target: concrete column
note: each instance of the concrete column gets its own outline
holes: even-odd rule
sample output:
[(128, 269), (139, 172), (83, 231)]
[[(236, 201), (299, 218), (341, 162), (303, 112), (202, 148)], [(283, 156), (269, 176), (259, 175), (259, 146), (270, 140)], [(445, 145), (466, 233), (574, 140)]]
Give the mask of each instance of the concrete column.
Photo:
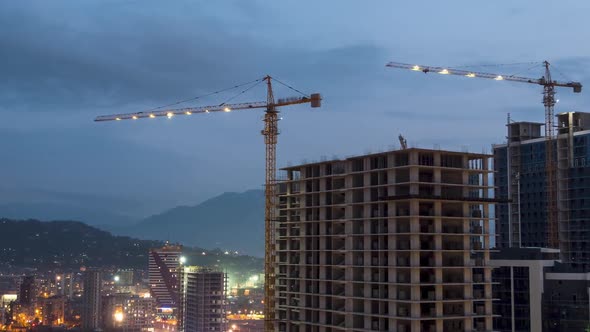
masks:
[[(443, 320), (439, 319), (437, 319), (435, 323), (436, 331), (437, 332), (443, 332)], [(438, 303), (436, 304), (437, 316), (442, 316), (442, 303)], [(439, 311), (440, 308), (440, 313)]]
[[(434, 195), (440, 196), (441, 194), (441, 186), (440, 184), (442, 181), (441, 169), (439, 168), (435, 168), (433, 172), (433, 183), (435, 183), (434, 190)], [(436, 158), (437, 154), (435, 154), (435, 166), (436, 164)], [(440, 159), (439, 157), (439, 161), (440, 163)], [(441, 155), (439, 154), (438, 154), (439, 156)]]
[[(419, 180), (419, 171), (417, 167), (411, 167), (409, 171), (409, 177), (411, 182), (418, 182)], [(411, 195), (415, 195), (419, 194), (419, 185), (415, 183), (411, 183), (409, 192)]]
[(408, 158), (410, 166), (411, 165), (418, 165), (418, 152), (416, 151), (410, 151), (409, 154)]

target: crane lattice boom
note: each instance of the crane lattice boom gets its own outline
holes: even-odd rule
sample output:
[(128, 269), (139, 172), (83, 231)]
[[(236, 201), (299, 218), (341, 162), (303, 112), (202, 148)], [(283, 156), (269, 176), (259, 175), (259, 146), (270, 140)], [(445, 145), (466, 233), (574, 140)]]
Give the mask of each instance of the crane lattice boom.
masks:
[[(237, 110), (242, 110), (263, 108), (267, 108), (269, 104), (266, 102), (250, 102), (246, 103), (224, 104), (210, 106), (196, 107), (192, 107), (146, 112), (127, 113), (98, 116), (93, 120), (97, 122), (107, 121), (130, 120), (135, 120), (145, 118), (168, 117), (179, 115), (189, 115), (202, 113), (221, 112), (229, 112)], [(281, 99), (273, 106), (278, 107), (313, 102), (321, 100), (319, 94), (312, 94), (311, 98), (305, 97), (294, 97)]]

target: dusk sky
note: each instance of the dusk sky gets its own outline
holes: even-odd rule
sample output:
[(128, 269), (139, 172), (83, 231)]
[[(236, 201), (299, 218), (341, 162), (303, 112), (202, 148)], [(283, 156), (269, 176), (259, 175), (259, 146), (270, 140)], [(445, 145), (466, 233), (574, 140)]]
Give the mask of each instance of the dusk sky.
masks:
[[(503, 143), (507, 112), (516, 120), (543, 121), (542, 86), (410, 72), (384, 67), (388, 61), (444, 66), (541, 62), (546, 59), (555, 65), (554, 79), (590, 82), (589, 1), (554, 1), (299, 1), (138, 1), (90, 0), (86, 1), (5, 1), (0, 4), (0, 194), (2, 202), (40, 200), (50, 197), (91, 197), (104, 207), (139, 217), (181, 204), (192, 205), (223, 192), (262, 188), (264, 177), (264, 146), (261, 134), (263, 109), (163, 119), (94, 123), (96, 115), (142, 111), (261, 78), (267, 73), (307, 93), (320, 92), (324, 99), (322, 108), (312, 109), (307, 105), (283, 108), (278, 150), (278, 166), (332, 157), (374, 152), (399, 145), (397, 137), (401, 132), (412, 146), (490, 152), (492, 143)], [(574, 95), (570, 90), (559, 89), (557, 111), (590, 111), (590, 91)], [(538, 78), (544, 73), (540, 66), (526, 65), (474, 67), (478, 70)], [(266, 100), (263, 84), (231, 102)], [(216, 105), (233, 96), (237, 91), (179, 106)], [(274, 93), (278, 97), (295, 95), (278, 84)]]

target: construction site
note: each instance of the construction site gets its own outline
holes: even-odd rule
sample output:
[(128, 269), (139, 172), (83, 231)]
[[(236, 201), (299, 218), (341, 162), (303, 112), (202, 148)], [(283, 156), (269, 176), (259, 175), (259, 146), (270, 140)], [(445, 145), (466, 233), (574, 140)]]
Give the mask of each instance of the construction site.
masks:
[[(504, 260), (494, 262), (492, 253), (505, 248), (541, 247), (559, 255), (550, 266), (586, 267), (590, 259), (587, 244), (590, 234), (584, 225), (590, 213), (584, 200), (590, 189), (590, 174), (587, 167), (590, 156), (590, 114), (577, 112), (560, 113), (555, 121), (555, 88), (571, 88), (575, 94), (581, 92), (582, 86), (579, 82), (562, 82), (551, 79), (550, 64), (545, 60), (541, 79), (449, 68), (390, 62), (387, 67), (426, 73), (532, 84), (543, 87), (544, 123), (514, 122), (508, 115), (506, 143), (494, 145), (492, 154), (409, 148), (406, 139), (399, 135), (400, 148), (378, 153), (297, 165), (283, 168), (281, 178), (277, 179), (276, 153), (278, 133), (279, 107), (301, 104), (321, 107), (321, 94), (307, 95), (269, 76), (236, 87), (244, 87), (242, 94), (262, 82), (266, 83), (267, 101), (174, 109), (156, 109), (145, 112), (99, 116), (95, 121), (114, 121), (257, 109), (264, 109), (263, 130), (265, 149), (265, 331), (397, 331), (401, 332), (492, 331), (511, 325), (511, 329), (530, 330), (530, 322), (541, 310), (541, 303), (515, 302), (496, 304), (498, 294), (515, 295), (515, 265), (506, 270), (509, 275), (494, 275), (492, 269), (508, 263)], [(273, 86), (277, 82), (302, 95), (275, 100)], [(555, 331), (566, 330), (574, 325), (551, 323)], [(494, 278), (508, 282), (498, 289)], [(530, 281), (527, 266), (521, 280)], [(508, 317), (496, 315), (496, 309), (508, 313)], [(559, 274), (547, 279), (569, 278)]]

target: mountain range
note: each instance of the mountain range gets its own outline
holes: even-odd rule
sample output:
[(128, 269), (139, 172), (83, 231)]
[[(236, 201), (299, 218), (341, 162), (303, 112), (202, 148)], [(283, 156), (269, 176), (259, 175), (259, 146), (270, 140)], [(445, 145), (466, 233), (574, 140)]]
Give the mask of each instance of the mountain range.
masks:
[[(179, 206), (145, 218), (139, 218), (119, 213), (120, 208), (109, 210), (106, 203), (103, 208), (95, 207), (100, 204), (89, 204), (93, 201), (88, 198), (64, 197), (64, 195), (46, 195), (34, 201), (7, 202), (0, 205), (0, 218), (52, 220), (77, 220), (116, 234), (140, 239), (178, 242), (185, 245), (211, 249), (218, 248), (224, 251), (237, 252), (260, 257), (264, 256), (264, 190), (250, 190), (240, 193), (228, 192), (191, 206)], [(60, 197), (50, 200), (45, 197)]]
[(109, 225), (101, 227), (116, 234), (130, 236), (142, 239), (159, 240), (168, 240), (172, 242), (179, 242), (187, 245), (208, 248), (217, 248), (260, 257), (264, 255), (264, 190), (250, 190), (242, 193), (228, 192), (215, 197), (193, 206), (179, 206), (149, 217), (129, 226), (116, 227)]

